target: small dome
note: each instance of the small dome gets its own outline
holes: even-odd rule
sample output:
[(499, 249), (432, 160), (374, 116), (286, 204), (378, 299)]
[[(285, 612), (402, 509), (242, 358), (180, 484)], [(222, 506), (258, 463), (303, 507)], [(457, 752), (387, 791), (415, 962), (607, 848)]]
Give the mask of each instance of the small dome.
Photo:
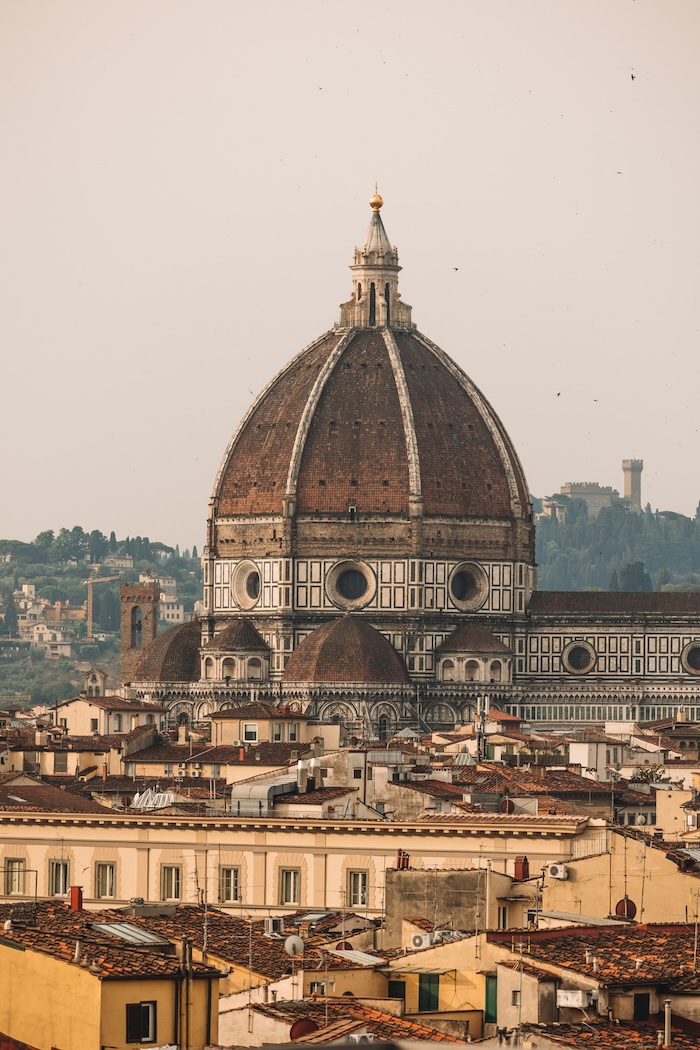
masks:
[(138, 682), (195, 682), (200, 680), (200, 660), (199, 649), (201, 642), (201, 622), (195, 619), (184, 624), (173, 627), (160, 634), (143, 649), (134, 668), (132, 680)]
[(464, 623), (454, 631), (448, 637), (437, 649), (437, 653), (469, 653), (508, 654), (512, 651), (486, 628), (474, 623)]
[(341, 618), (331, 621), (316, 629), (301, 642), (288, 661), (283, 678), (285, 682), (331, 683), (408, 684), (410, 679), (402, 659), (385, 637), (365, 620), (347, 613)]
[(269, 652), (270, 648), (249, 619), (244, 617), (236, 619), (223, 630), (219, 632), (203, 647), (205, 651), (230, 652)]

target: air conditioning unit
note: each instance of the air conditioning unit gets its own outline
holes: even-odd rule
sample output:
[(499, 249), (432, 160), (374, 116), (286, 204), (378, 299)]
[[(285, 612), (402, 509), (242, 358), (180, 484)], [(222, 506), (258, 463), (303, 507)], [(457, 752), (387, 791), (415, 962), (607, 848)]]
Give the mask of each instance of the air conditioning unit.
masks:
[(180, 764), (177, 768), (177, 774), (181, 776), (185, 776), (187, 772), (187, 768), (186, 764)]
[(281, 935), (283, 931), (283, 917), (264, 917), (264, 934), (267, 936)]
[(568, 879), (568, 869), (566, 865), (559, 863), (550, 863), (547, 868), (547, 873), (550, 878), (562, 880)]
[(370, 1043), (374, 1042), (374, 1034), (365, 1032), (357, 1032), (353, 1033), (350, 1033), (348, 1037), (348, 1042), (356, 1044), (363, 1043)]
[(202, 768), (202, 763), (200, 762), (195, 762), (191, 764), (191, 768), (201, 770)]
[(585, 1009), (590, 1006), (593, 1000), (593, 994), (591, 990), (573, 989), (557, 989), (556, 1002), (557, 1007)]
[(191, 770), (191, 775), (194, 779), (195, 778), (201, 777), (201, 771), (196, 769)]
[(411, 940), (411, 947), (416, 950), (426, 948), (433, 945), (435, 938), (433, 932), (427, 933), (417, 933), (412, 935)]

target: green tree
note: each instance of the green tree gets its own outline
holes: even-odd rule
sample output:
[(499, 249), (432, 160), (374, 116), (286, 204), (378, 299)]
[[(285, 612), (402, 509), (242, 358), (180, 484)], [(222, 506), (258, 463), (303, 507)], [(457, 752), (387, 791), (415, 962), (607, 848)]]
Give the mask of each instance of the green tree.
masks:
[(620, 574), (620, 590), (631, 592), (650, 592), (653, 590), (651, 580), (649, 573), (645, 571), (644, 563), (640, 561), (634, 561), (624, 566)]
[(3, 602), (4, 614), (3, 621), (4, 633), (13, 638), (18, 636), (18, 623), (17, 612), (14, 597), (11, 591), (6, 591)]
[(39, 533), (33, 542), (36, 547), (47, 553), (49, 552), (55, 540), (55, 535), (53, 530), (46, 530)]
[(88, 542), (88, 551), (93, 562), (99, 562), (104, 557), (108, 550), (108, 541), (102, 532), (98, 530), (92, 530), (89, 535)]

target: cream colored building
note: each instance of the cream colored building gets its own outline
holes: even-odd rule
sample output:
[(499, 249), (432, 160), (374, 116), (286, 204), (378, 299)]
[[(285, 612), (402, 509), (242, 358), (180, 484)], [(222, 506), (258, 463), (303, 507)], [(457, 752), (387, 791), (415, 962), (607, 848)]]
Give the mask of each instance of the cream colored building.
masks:
[[(527, 850), (532, 871), (550, 862), (569, 863), (574, 859), (605, 853), (605, 825), (600, 819), (577, 816), (518, 816), (475, 814), (458, 821), (429, 820), (412, 823), (284, 818), (189, 817), (153, 813), (133, 815), (105, 809), (105, 814), (5, 812), (1, 865), (18, 873), (16, 879), (4, 882), (2, 900), (24, 895), (36, 871), (38, 897), (50, 896), (55, 865), (66, 865), (64, 885), (82, 884), (87, 907), (115, 906), (139, 897), (147, 901), (196, 902), (205, 895), (214, 903), (222, 886), (230, 887), (229, 899), (219, 901), (246, 914), (268, 915), (304, 908), (336, 910), (347, 905), (359, 879), (365, 886), (363, 914), (381, 916), (385, 907), (385, 871), (396, 866), (399, 847), (408, 854), (411, 867), (427, 869), (479, 867), (490, 856), (494, 871), (515, 874), (515, 858)], [(491, 902), (489, 925), (497, 926), (496, 901)]]

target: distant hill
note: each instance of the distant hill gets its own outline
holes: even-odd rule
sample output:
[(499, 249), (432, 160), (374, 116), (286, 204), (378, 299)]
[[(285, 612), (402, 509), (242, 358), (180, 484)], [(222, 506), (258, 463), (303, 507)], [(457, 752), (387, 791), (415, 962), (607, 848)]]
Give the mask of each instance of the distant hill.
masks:
[(700, 510), (693, 519), (674, 512), (652, 512), (649, 506), (639, 515), (619, 506), (603, 508), (596, 518), (589, 518), (586, 503), (573, 499), (568, 503), (565, 523), (550, 518), (540, 519), (537, 524), (538, 588), (544, 590), (700, 590)]
[[(195, 602), (201, 598), (202, 574), (196, 548), (192, 552), (139, 536), (118, 540), (113, 531), (108, 538), (98, 530), (86, 531), (79, 526), (40, 533), (32, 543), (0, 539), (0, 693), (7, 696), (30, 695), (34, 703), (50, 703), (76, 694), (81, 685), (81, 671), (96, 665), (109, 672), (111, 686), (116, 685), (119, 675), (120, 582), (136, 582), (141, 574), (155, 574), (175, 580), (178, 599), (184, 603), (186, 618), (191, 614)], [(85, 620), (70, 624), (76, 636), (71, 646), (71, 656), (48, 661), (42, 652), (18, 641), (17, 608), (12, 593), (20, 590), (24, 584), (34, 584), (37, 598), (81, 607), (87, 598), (86, 578), (118, 576), (110, 582), (102, 582), (92, 588), (95, 641), (85, 642), (86, 626)], [(128, 568), (109, 566), (109, 555), (117, 556), (117, 563), (128, 563)]]

